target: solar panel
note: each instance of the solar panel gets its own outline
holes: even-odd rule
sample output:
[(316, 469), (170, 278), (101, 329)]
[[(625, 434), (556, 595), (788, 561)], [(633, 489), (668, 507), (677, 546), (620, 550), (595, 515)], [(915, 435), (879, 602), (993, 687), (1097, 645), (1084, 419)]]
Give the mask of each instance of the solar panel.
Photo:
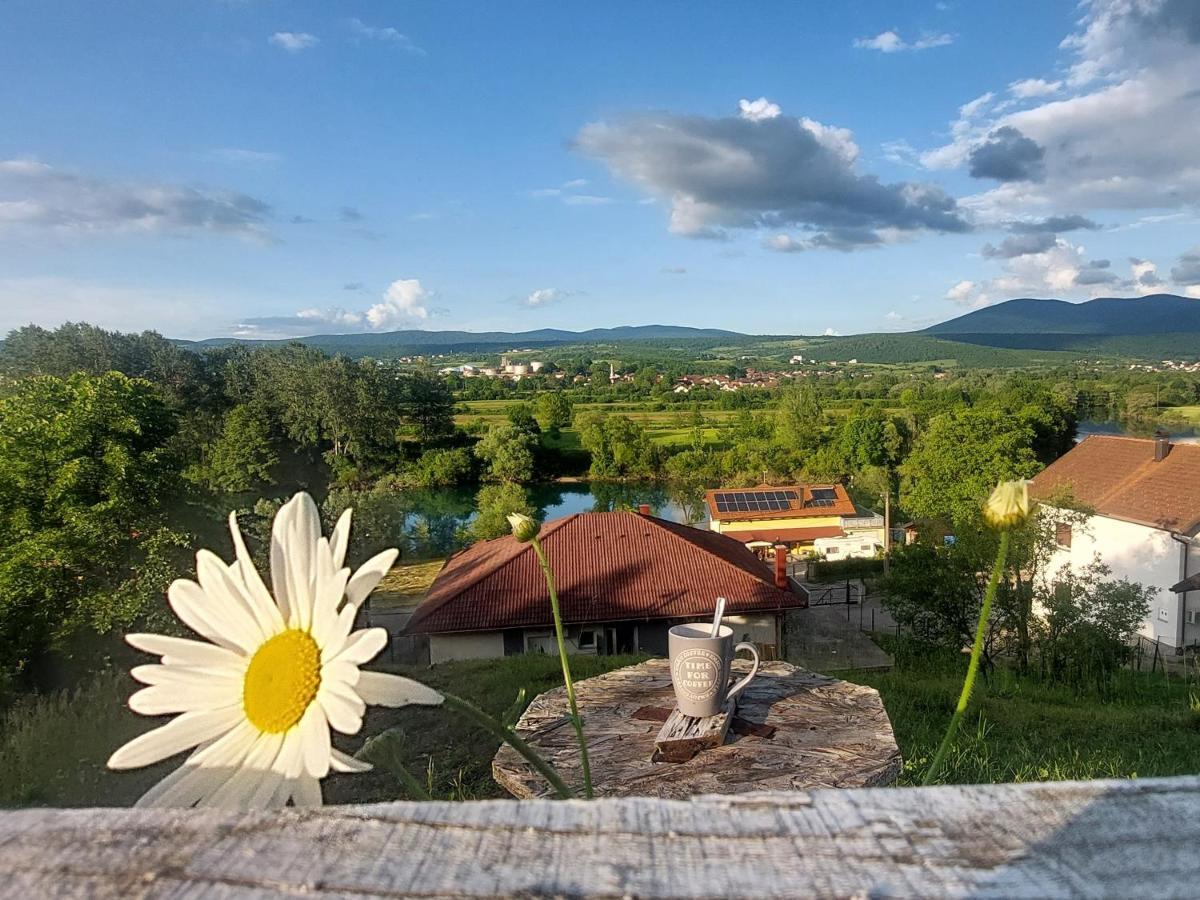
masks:
[(796, 491), (768, 490), (758, 491), (727, 491), (719, 492), (714, 495), (714, 504), (718, 512), (771, 512), (791, 509), (798, 505), (799, 498)]

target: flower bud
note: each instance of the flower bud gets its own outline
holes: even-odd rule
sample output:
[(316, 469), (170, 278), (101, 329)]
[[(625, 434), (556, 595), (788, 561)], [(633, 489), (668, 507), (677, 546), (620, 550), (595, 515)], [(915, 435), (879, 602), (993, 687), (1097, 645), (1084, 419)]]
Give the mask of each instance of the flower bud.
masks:
[(1021, 524), (1029, 517), (1031, 506), (1028, 489), (1030, 482), (1026, 480), (1015, 480), (999, 484), (993, 491), (983, 510), (984, 517), (988, 524), (998, 529), (1005, 530)]
[(537, 537), (540, 531), (540, 526), (538, 522), (528, 516), (518, 513), (514, 513), (507, 516), (513, 534), (519, 542), (526, 543)]

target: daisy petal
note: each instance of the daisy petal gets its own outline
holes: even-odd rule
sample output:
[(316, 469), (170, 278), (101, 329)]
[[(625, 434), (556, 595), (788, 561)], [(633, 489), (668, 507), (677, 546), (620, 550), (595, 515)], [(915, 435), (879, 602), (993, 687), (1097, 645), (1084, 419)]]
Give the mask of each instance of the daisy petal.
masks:
[(125, 635), (125, 640), (134, 647), (145, 652), (161, 656), (165, 665), (204, 666), (245, 666), (246, 659), (239, 652), (230, 650), (208, 643), (163, 635), (135, 633)]
[(371, 764), (353, 757), (334, 749), (331, 758), (331, 770), (335, 772), (356, 772), (358, 773), (370, 771), (374, 768)]
[(204, 686), (215, 682), (236, 685), (241, 688), (245, 666), (213, 668), (153, 664), (137, 666), (130, 670), (130, 674), (135, 680), (148, 685), (170, 684), (175, 685), (195, 685)]
[(343, 568), (347, 548), (351, 522), (352, 510), (348, 508), (342, 513), (337, 522), (331, 536), (330, 544), (333, 568), (337, 570)]
[(256, 643), (233, 640), (232, 634), (228, 636), (218, 614), (213, 608), (199, 584), (185, 579), (178, 579), (169, 586), (167, 594), (169, 604), (181, 621), (198, 634), (221, 647), (243, 654), (247, 653)]
[(241, 581), (247, 598), (251, 604), (251, 609), (266, 634), (274, 634), (284, 629), (283, 620), (278, 607), (268, 591), (247, 549), (237, 521), (236, 512), (230, 512), (229, 524), (235, 550), (236, 563), (230, 567)]
[(272, 634), (264, 628), (251, 610), (252, 601), (247, 598), (242, 584), (230, 577), (230, 568), (211, 551), (202, 549), (197, 554), (197, 575), (199, 583), (210, 603), (215, 607), (222, 623), (230, 636), (241, 635), (260, 643)]
[(275, 762), (275, 767), (287, 780), (295, 780), (303, 771), (303, 744), (302, 735), (299, 728), (293, 728), (286, 733), (284, 744)]
[(358, 608), (348, 603), (342, 606), (335, 622), (327, 632), (326, 641), (322, 645), (322, 659), (331, 659), (338, 655), (345, 645), (358, 614)]
[(328, 774), (330, 762), (331, 748), (329, 726), (325, 715), (319, 703), (310, 703), (298, 726), (303, 746), (304, 772), (315, 778), (323, 778)]
[(373, 659), (383, 650), (387, 643), (388, 637), (386, 629), (379, 627), (363, 629), (351, 634), (343, 647), (333, 659), (337, 662), (348, 662), (359, 666)]
[(350, 735), (358, 733), (362, 726), (361, 714), (357, 714), (353, 705), (346, 697), (323, 686), (318, 695), (318, 702), (328, 721), (330, 727), (343, 734)]
[(358, 607), (378, 584), (391, 568), (399, 554), (397, 549), (389, 549), (378, 554), (363, 564), (353, 575), (346, 587), (346, 599), (353, 606)]
[(302, 775), (297, 781), (293, 790), (293, 802), (298, 807), (321, 807), (323, 803), (319, 781), (315, 778)]
[(137, 713), (150, 716), (218, 709), (226, 707), (241, 707), (242, 694), (240, 685), (232, 686), (218, 682), (210, 685), (198, 684), (159, 684), (144, 688), (134, 693), (128, 700), (129, 708)]
[(209, 710), (186, 712), (164, 725), (143, 734), (127, 743), (112, 754), (107, 764), (109, 768), (118, 769), (136, 768), (154, 763), (224, 734), (244, 720), (244, 713), (240, 706)]
[(287, 559), (289, 544), (290, 521), (294, 508), (293, 503), (290, 501), (282, 506), (274, 518), (270, 546), (270, 572), (273, 594), (285, 623), (291, 626), (293, 611), (293, 588), (290, 582), (290, 569)]
[(360, 675), (360, 671), (357, 665), (339, 660), (335, 660), (321, 667), (321, 684), (337, 683), (352, 689), (358, 682)]
[[(270, 772), (270, 767), (283, 744), (283, 734), (259, 734), (254, 740), (232, 777), (205, 799), (200, 805), (231, 808), (248, 809), (267, 801), (274, 792), (274, 783), (268, 791), (263, 786), (263, 781)], [(261, 790), (267, 797), (258, 804), (251, 802)]]
[(360, 678), (354, 689), (367, 704), (391, 707), (398, 707), (411, 704), (428, 705), (440, 705), (443, 701), (442, 694), (416, 681), (396, 675), (365, 670), (360, 670)]

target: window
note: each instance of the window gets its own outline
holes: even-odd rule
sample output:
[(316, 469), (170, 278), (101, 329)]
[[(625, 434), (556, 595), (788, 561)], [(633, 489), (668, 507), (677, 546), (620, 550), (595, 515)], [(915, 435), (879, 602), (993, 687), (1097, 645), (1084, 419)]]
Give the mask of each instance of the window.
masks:
[(1069, 549), (1072, 545), (1072, 526), (1068, 523), (1058, 522), (1055, 527), (1055, 542), (1059, 547)]
[(835, 546), (830, 546), (826, 551), (827, 555), (837, 555), (840, 551), (839, 547)]
[(578, 644), (580, 648), (588, 647), (589, 648), (595, 646), (595, 632), (591, 630), (581, 630), (579, 635)]

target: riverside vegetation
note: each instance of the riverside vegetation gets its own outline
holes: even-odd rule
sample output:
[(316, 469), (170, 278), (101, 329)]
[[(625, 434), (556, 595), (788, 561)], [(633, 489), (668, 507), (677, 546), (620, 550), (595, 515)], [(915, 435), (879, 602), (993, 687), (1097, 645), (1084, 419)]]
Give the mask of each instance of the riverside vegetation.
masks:
[[(438, 538), (441, 549), (507, 532), (506, 513), (533, 513), (528, 484), (569, 475), (590, 477), (595, 484), (655, 478), (669, 497), (698, 521), (704, 487), (802, 480), (845, 480), (857, 501), (876, 507), (890, 494), (895, 517), (915, 518), (930, 530), (954, 525), (999, 481), (1027, 477), (1070, 447), (1079, 418), (1096, 415), (1149, 424), (1200, 402), (1200, 382), (1195, 375), (1139, 372), (1074, 364), (1006, 370), (880, 365), (798, 379), (781, 387), (729, 392), (699, 386), (681, 396), (671, 392), (676, 376), (694, 371), (735, 371), (761, 362), (702, 350), (689, 361), (656, 345), (633, 349), (617, 383), (609, 383), (608, 363), (569, 349), (549, 355), (546, 373), (520, 382), (439, 375), (419, 364), (333, 357), (303, 345), (186, 350), (154, 334), (124, 335), (71, 324), (53, 332), (30, 327), (9, 335), (0, 353), (0, 707), (7, 708), (5, 740), (56, 726), (85, 735), (101, 731), (83, 699), (104, 687), (107, 668), (129, 662), (112, 637), (123, 630), (166, 628), (162, 592), (171, 579), (191, 574), (190, 547), (218, 544), (224, 511), (238, 506), (252, 552), (262, 555), (264, 530), (281, 497), (303, 488), (320, 498), (327, 527), (344, 507), (354, 505), (358, 527), (348, 555), (352, 565), (397, 542), (410, 558), (430, 544), (395, 532), (410, 491), (470, 486), (476, 493), (471, 523)], [(933, 622), (930, 634), (948, 641), (960, 637), (978, 596), (965, 574), (993, 548), (966, 540), (935, 555), (948, 614)], [(1020, 678), (1036, 679), (1049, 647), (1036, 634), (1019, 638)], [(29, 800), (71, 776), (46, 753), (41, 776), (28, 776)], [(897, 578), (931, 564), (916, 551), (893, 561)], [(1106, 674), (1088, 706), (1120, 695)], [(1047, 690), (1074, 690), (1059, 680), (1045, 682)], [(79, 754), (79, 742), (67, 741), (62, 752)]]

